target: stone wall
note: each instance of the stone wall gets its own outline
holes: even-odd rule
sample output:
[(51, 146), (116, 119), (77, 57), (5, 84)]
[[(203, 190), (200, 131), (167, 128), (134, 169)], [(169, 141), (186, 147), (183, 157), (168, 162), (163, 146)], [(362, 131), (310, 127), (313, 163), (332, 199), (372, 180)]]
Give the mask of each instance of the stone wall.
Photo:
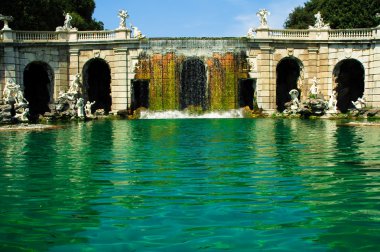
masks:
[[(220, 61), (227, 53), (246, 52), (246, 64), (244, 68), (249, 77), (257, 79), (257, 100), (258, 106), (269, 112), (276, 110), (276, 69), (279, 62), (288, 56), (299, 60), (302, 70), (298, 84), (304, 99), (310, 87), (313, 77), (317, 77), (319, 84), (319, 89), (324, 96), (328, 97), (335, 85), (332, 74), (337, 63), (344, 59), (351, 58), (360, 61), (365, 70), (365, 96), (369, 106), (380, 107), (380, 29), (375, 28), (362, 31), (350, 31), (346, 37), (338, 37), (340, 31), (327, 30), (318, 35), (318, 32), (305, 30), (299, 31), (275, 30), (263, 30), (257, 33), (257, 37), (249, 38), (163, 38), (139, 40), (126, 37), (122, 39), (111, 36), (113, 32), (108, 32), (109, 37), (97, 37), (97, 40), (91, 40), (92, 33), (86, 31), (84, 39), (78, 35), (73, 39), (69, 38), (65, 40), (51, 32), (52, 42), (48, 36), (32, 36), (34, 32), (20, 33), (17, 38), (17, 32), (8, 31), (0, 45), (0, 88), (1, 94), (7, 79), (13, 78), (23, 86), (23, 73), (27, 65), (36, 61), (42, 61), (49, 65), (54, 73), (54, 99), (58, 97), (59, 91), (67, 90), (76, 73), (82, 73), (83, 67), (87, 62), (95, 57), (105, 60), (111, 69), (111, 80), (112, 110), (116, 111), (129, 108), (131, 104), (131, 81), (136, 78), (135, 69), (139, 62), (139, 55), (144, 51), (150, 55), (158, 54), (163, 55), (169, 54), (182, 55), (186, 58), (193, 57), (201, 58), (205, 63), (207, 70), (208, 85), (215, 86), (210, 77), (214, 64), (213, 59), (215, 55), (222, 55)], [(228, 96), (235, 96), (236, 92), (229, 91)], [(172, 88), (169, 84), (161, 83), (166, 88)]]

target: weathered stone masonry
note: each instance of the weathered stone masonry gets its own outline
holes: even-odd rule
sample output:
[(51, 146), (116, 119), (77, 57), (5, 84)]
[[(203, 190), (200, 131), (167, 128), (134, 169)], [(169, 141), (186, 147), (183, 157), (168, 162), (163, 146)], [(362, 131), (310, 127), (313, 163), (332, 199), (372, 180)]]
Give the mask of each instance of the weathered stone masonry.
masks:
[[(145, 75), (139, 69), (143, 58), (165, 57), (170, 54), (182, 59), (174, 62), (170, 69), (181, 69), (181, 65), (187, 58), (197, 58), (204, 62), (207, 73), (207, 88), (214, 87), (214, 94), (219, 92), (219, 97), (209, 97), (209, 101), (215, 101), (210, 108), (218, 109), (217, 100), (229, 100), (220, 93), (224, 90), (215, 88), (215, 82), (226, 78), (229, 67), (223, 66), (223, 74), (217, 75), (215, 71), (215, 65), (224, 60), (229, 55), (245, 55), (242, 62), (240, 56), (235, 58), (241, 62), (236, 64), (237, 73), (229, 77), (231, 82), (237, 82), (239, 78), (251, 77), (257, 80), (255, 99), (259, 107), (269, 112), (277, 110), (278, 68), (280, 63), (287, 59), (296, 61), (300, 70), (296, 84), (301, 92), (301, 96), (305, 96), (313, 78), (317, 76), (322, 94), (327, 97), (335, 86), (333, 72), (338, 63), (347, 59), (354, 59), (361, 63), (365, 72), (364, 93), (368, 106), (380, 107), (380, 27), (371, 29), (337, 30), (324, 29), (294, 30), (272, 30), (268, 28), (257, 29), (251, 38), (168, 38), (132, 39), (129, 30), (83, 32), (74, 31), (60, 32), (26, 32), (7, 30), (0, 31), (0, 90), (2, 91), (7, 80), (11, 78), (23, 87), (24, 83), (24, 72), (27, 66), (34, 62), (42, 62), (47, 64), (53, 73), (51, 100), (57, 99), (60, 91), (67, 90), (76, 73), (82, 73), (86, 63), (95, 58), (103, 60), (108, 64), (111, 74), (111, 83), (112, 111), (127, 109), (131, 107), (131, 82), (137, 78), (148, 78), (152, 87), (158, 83), (169, 90), (173, 89), (177, 97), (172, 98), (175, 104), (168, 108), (178, 108), (178, 87), (165, 86), (172, 83), (166, 79), (160, 82), (154, 79), (157, 73), (153, 71), (162, 71), (162, 74), (173, 74), (162, 68), (155, 68)], [(237, 107), (236, 98), (232, 98), (225, 108)], [(236, 96), (236, 83), (226, 96)], [(180, 77), (177, 73), (173, 83), (177, 84)]]

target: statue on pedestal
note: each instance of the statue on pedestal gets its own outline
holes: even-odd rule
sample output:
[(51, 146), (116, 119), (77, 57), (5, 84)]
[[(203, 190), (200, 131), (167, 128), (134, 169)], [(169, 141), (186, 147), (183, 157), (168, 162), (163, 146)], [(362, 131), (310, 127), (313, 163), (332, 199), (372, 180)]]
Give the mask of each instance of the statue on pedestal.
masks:
[(76, 103), (77, 112), (77, 116), (81, 118), (85, 116), (84, 107), (84, 99), (82, 98), (78, 98), (77, 102)]
[(314, 26), (309, 26), (309, 29), (330, 29), (330, 28), (329, 24), (325, 24), (321, 14), (319, 11), (318, 13), (314, 15), (315, 19), (316, 19), (315, 24)]
[(9, 26), (8, 22), (12, 22), (13, 21), (13, 17), (11, 16), (5, 16), (1, 14), (0, 15), (0, 21), (3, 21), (4, 23), (4, 25), (2, 30), (11, 30), (11, 28)]
[(128, 12), (125, 10), (119, 10), (118, 15), (119, 19), (120, 17), (119, 28), (118, 26), (117, 30), (122, 30), (127, 29), (126, 25), (126, 21), (128, 17), (129, 18)]
[(85, 111), (86, 117), (91, 117), (92, 115), (92, 107), (95, 103), (95, 101), (93, 102), (87, 101), (86, 105), (85, 106)]
[(319, 93), (318, 82), (316, 77), (315, 76), (312, 80), (312, 87), (311, 85), (309, 92), (310, 90), (310, 95), (312, 98), (316, 98)]
[(290, 109), (293, 114), (297, 113), (299, 111), (300, 105), (298, 97), (299, 95), (299, 91), (296, 89), (292, 89), (289, 93), (290, 97), (291, 95), (291, 99), (292, 105), (291, 103)]
[(138, 28), (138, 27), (132, 25), (134, 24), (131, 24), (131, 28), (133, 29), (133, 38), (136, 38), (141, 39), (146, 37), (142, 34), (142, 33)]
[(256, 13), (259, 18), (260, 22), (260, 27), (258, 28), (268, 28), (267, 16), (270, 15), (270, 12), (265, 9), (261, 9)]
[(57, 31), (77, 31), (78, 29), (74, 27), (72, 27), (71, 20), (72, 22), (72, 17), (69, 13), (65, 13), (63, 14), (65, 18), (64, 23), (64, 25), (62, 26), (57, 27), (56, 30)]

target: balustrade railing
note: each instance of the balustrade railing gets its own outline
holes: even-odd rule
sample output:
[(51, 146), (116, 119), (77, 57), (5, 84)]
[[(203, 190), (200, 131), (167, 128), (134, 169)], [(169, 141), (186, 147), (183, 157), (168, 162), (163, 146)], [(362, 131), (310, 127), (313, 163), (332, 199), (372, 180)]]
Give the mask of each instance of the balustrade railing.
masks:
[[(329, 30), (321, 29), (323, 30), (305, 29), (304, 30), (298, 29), (277, 29), (255, 30), (253, 34), (253, 39), (263, 39), (286, 40), (317, 40), (321, 38), (325, 40), (337, 41), (352, 40), (367, 40), (374, 39), (379, 37), (378, 28), (366, 28), (364, 29), (345, 29)], [(11, 33), (5, 33), (4, 31), (0, 31), (0, 41), (14, 40), (20, 42), (27, 41), (40, 42), (57, 42), (68, 41), (72, 42), (81, 41), (108, 41), (124, 39), (128, 39), (129, 35), (121, 36), (117, 31), (112, 30), (108, 31), (80, 31), (60, 32), (38, 31), (7, 31)]]
[(55, 32), (49, 32), (31, 31), (18, 31), (14, 34), (16, 34), (16, 40), (19, 41), (53, 41), (58, 40), (58, 34)]
[(329, 39), (368, 39), (374, 37), (374, 29), (368, 28), (370, 29), (345, 29), (329, 30)]
[(305, 39), (309, 38), (309, 30), (296, 30), (276, 29), (272, 29), (274, 30), (269, 30), (269, 36), (270, 38), (287, 39)]
[(115, 39), (116, 36), (115, 31), (87, 31), (83, 32), (78, 32), (78, 41), (103, 40), (111, 40)]

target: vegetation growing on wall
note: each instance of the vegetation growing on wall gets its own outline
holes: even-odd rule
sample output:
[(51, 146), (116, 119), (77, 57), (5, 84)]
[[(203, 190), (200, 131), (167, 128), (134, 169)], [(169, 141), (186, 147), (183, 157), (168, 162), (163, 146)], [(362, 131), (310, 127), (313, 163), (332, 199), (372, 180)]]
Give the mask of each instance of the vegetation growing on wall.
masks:
[[(148, 55), (144, 53), (140, 55), (139, 61), (135, 70), (135, 79), (144, 79), (149, 80), (149, 92), (150, 96), (149, 101), (150, 106), (149, 109), (154, 110), (175, 110), (180, 108), (179, 99), (180, 95), (181, 75), (181, 68), (186, 58), (184, 55), (179, 55), (172, 53)], [(211, 58), (202, 58), (203, 62), (207, 65), (207, 69), (208, 89), (207, 94), (209, 103), (207, 107), (211, 110), (224, 110), (237, 108), (237, 92), (239, 79), (244, 78), (248, 78), (246, 56), (244, 52), (240, 53), (227, 53), (223, 54), (215, 53)]]

